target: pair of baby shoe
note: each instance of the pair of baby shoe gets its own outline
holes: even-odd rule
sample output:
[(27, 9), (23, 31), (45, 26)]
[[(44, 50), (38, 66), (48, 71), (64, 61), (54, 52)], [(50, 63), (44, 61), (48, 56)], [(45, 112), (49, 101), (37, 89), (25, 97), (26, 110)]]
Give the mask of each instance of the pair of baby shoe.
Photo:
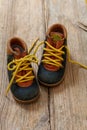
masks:
[[(10, 39), (10, 40), (7, 45), (7, 60), (8, 68), (9, 84), (6, 91), (6, 95), (8, 92), (10, 88), (15, 100), (22, 103), (29, 103), (35, 100), (39, 97), (40, 93), (40, 90), (38, 82), (45, 86), (50, 87), (56, 86), (57, 85), (63, 80), (65, 71), (66, 63), (66, 55), (68, 51), (67, 50), (67, 33), (66, 29), (63, 25), (59, 24), (53, 24), (48, 30), (46, 34), (46, 38), (44, 42), (40, 42), (40, 43), (35, 50), (33, 54), (31, 54), (32, 49), (34, 46), (35, 42), (29, 51), (25, 42), (19, 38), (15, 38), (17, 37)], [(38, 69), (37, 78), (36, 78), (31, 64), (32, 62), (37, 64), (38, 60), (35, 55), (36, 52), (39, 46), (41, 45), (44, 44), (43, 53)]]

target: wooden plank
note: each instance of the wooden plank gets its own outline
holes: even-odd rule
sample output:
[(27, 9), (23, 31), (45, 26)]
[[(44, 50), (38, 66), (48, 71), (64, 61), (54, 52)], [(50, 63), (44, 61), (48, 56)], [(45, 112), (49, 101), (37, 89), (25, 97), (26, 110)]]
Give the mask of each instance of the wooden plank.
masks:
[[(85, 0), (62, 0), (64, 1), (58, 0), (45, 0), (43, 1), (39, 0), (37, 1), (33, 0), (31, 1), (27, 0), (23, 1), (15, 0), (9, 0), (5, 1), (1, 0), (0, 3), (0, 58), (1, 62), (0, 63), (0, 83), (1, 87), (0, 96), (0, 130), (57, 130), (86, 130), (87, 128), (87, 86), (87, 81), (86, 79), (87, 75), (87, 71), (75, 65), (68, 63), (67, 64), (65, 79), (58, 87), (50, 89), (42, 88), (41, 86), (41, 94), (40, 99), (36, 102), (29, 105), (20, 105), (14, 101), (10, 92), (7, 99), (4, 94), (8, 82), (6, 64), (6, 55), (7, 57), (6, 50), (7, 40), (14, 36), (21, 37), (27, 44), (29, 48), (32, 42), (39, 36), (41, 40), (44, 39), (46, 31), (51, 24), (56, 23), (61, 23), (65, 25), (67, 29), (68, 35), (68, 46), (70, 49), (72, 58), (77, 61), (87, 64), (87, 49), (86, 44), (87, 38), (87, 34), (77, 26), (77, 22), (80, 21), (87, 25), (87, 5), (85, 4)], [(37, 53), (37, 56), (40, 60), (42, 53), (42, 46)], [(37, 74), (37, 66), (33, 65), (33, 66)]]
[[(87, 71), (81, 68), (76, 65), (73, 65), (69, 63), (67, 63), (67, 66), (65, 78), (63, 82), (58, 86), (49, 90), (50, 99), (49, 97), (50, 103), (49, 101), (50, 116), (51, 130), (86, 130), (87, 128), (87, 83), (86, 76), (87, 78)], [(58, 0), (49, 0), (47, 1), (45, 0), (46, 14), (45, 16), (47, 28), (54, 23), (60, 23), (64, 24), (67, 29), (68, 35), (68, 47), (69, 47), (71, 51), (71, 55), (74, 60), (87, 64), (87, 39), (87, 33), (82, 31), (76, 26), (79, 19), (81, 19), (82, 16), (80, 17), (81, 12), (83, 12), (85, 6), (83, 6), (85, 1), (81, 0), (82, 1), (76, 0), (62, 0), (64, 1)], [(83, 14), (83, 20), (87, 19), (87, 14), (86, 12), (85, 16)], [(87, 20), (85, 21), (87, 25)], [(85, 8), (86, 11), (87, 13), (87, 11)]]
[[(43, 5), (41, 0), (36, 1), (34, 0), (31, 1), (27, 0), (23, 1), (25, 0), (18, 1), (20, 0), (9, 0), (5, 1), (1, 0), (0, 3), (0, 48), (0, 87), (1, 85), (0, 92), (0, 130), (44, 130), (48, 130), (50, 129), (49, 122), (48, 100), (48, 89), (44, 88), (41, 87), (41, 94), (40, 99), (36, 102), (29, 105), (21, 105), (15, 102), (12, 97), (11, 93), (9, 91), (8, 98), (6, 98), (4, 94), (6, 87), (8, 83), (6, 64), (6, 50), (7, 40), (12, 37), (15, 36), (21, 37), (27, 44), (29, 48), (30, 47), (32, 42), (39, 36), (41, 39), (44, 38), (45, 27), (44, 26), (44, 14)], [(41, 47), (37, 55), (40, 59), (41, 51)], [(37, 68), (34, 69), (37, 69), (38, 68), (35, 66), (33, 66)]]

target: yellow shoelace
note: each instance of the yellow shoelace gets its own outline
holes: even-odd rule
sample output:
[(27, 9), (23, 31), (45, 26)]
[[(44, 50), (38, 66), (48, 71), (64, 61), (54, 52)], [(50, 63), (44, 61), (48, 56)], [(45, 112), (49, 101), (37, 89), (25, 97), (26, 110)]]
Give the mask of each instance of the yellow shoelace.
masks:
[[(77, 64), (84, 68), (85, 69), (87, 69), (87, 66), (80, 63), (76, 61), (72, 60), (71, 60), (70, 56), (70, 52), (67, 46), (62, 45), (64, 46), (62, 46), (58, 49), (57, 49), (52, 46), (46, 41), (44, 42), (40, 42), (40, 44), (44, 44), (44, 43), (50, 47), (50, 49), (46, 48), (44, 48), (44, 51), (48, 52), (44, 54), (43, 53), (43, 57), (44, 57), (42, 61), (44, 63), (52, 65), (59, 67), (63, 67), (62, 63), (60, 62), (65, 60), (62, 58), (63, 53), (64, 55), (65, 53), (65, 51), (64, 53), (63, 48), (66, 48), (67, 52), (68, 63), (69, 62), (75, 64)], [(52, 57), (55, 57), (55, 59), (50, 58)]]
[[(67, 46), (64, 46), (64, 45), (58, 49), (57, 49), (52, 46), (46, 41), (41, 41), (43, 42), (40, 42), (38, 46), (36, 48), (34, 54), (36, 53), (40, 45), (41, 46), (43, 44), (45, 44), (49, 46), (51, 48), (49, 49), (44, 47), (44, 51), (47, 51), (47, 55), (46, 52), (44, 55), (43, 53), (44, 60), (43, 58), (42, 62), (45, 63), (57, 66), (58, 67), (63, 67), (62, 64), (62, 63), (59, 62), (65, 60), (62, 58), (62, 54), (66, 53), (61, 49), (66, 48), (67, 52), (68, 63), (69, 62), (73, 64), (76, 64), (80, 66), (85, 69), (87, 69), (87, 66), (78, 62), (71, 59), (70, 56), (70, 52)], [(49, 57), (53, 57), (52, 56), (56, 58), (57, 59), (53, 59)]]
[[(14, 81), (15, 78), (15, 80), (16, 83), (20, 82), (24, 82), (28, 81), (33, 80), (35, 76), (34, 75), (30, 76), (31, 73), (32, 75), (32, 72), (33, 68), (28, 66), (32, 65), (31, 64), (31, 62), (38, 64), (38, 60), (35, 55), (36, 51), (32, 54), (30, 56), (30, 53), (38, 40), (38, 38), (32, 45), (28, 52), (28, 53), (29, 54), (24, 57), (19, 59), (15, 59), (13, 60), (9, 63), (8, 64), (8, 69), (9, 71), (13, 71), (13, 75), (8, 86), (7, 85), (6, 94), (7, 97), (7, 94), (11, 86)], [(23, 70), (28, 72), (24, 75), (22, 77), (21, 75), (17, 75), (19, 72), (24, 71)], [(15, 77), (16, 77), (18, 78), (16, 80)]]
[[(32, 61), (33, 62), (37, 64), (38, 64), (38, 60), (35, 55), (40, 45), (41, 46), (43, 44), (45, 44), (49, 46), (49, 48), (44, 48), (44, 52), (45, 51), (48, 53), (44, 53), (43, 56), (44, 57), (42, 61), (44, 63), (52, 65), (59, 67), (63, 67), (62, 63), (60, 62), (65, 60), (62, 57), (63, 53), (64, 55), (65, 53), (63, 50), (63, 48), (66, 48), (67, 52), (68, 61), (71, 63), (80, 65), (82, 67), (85, 69), (87, 69), (87, 66), (73, 60), (71, 60), (70, 56), (70, 52), (67, 46), (64, 46), (64, 45), (58, 49), (57, 49), (50, 45), (47, 41), (43, 41), (39, 43), (34, 51), (34, 53), (30, 55), (30, 53), (36, 44), (38, 40), (38, 38), (32, 45), (28, 52), (28, 56), (27, 54), (25, 57), (15, 60), (11, 61), (8, 65), (8, 70), (13, 71), (14, 71), (13, 74), (13, 75), (9, 84), (6, 90), (6, 96), (15, 78), (16, 75), (17, 77), (16, 83), (17, 82), (23, 82), (27, 81), (32, 80), (34, 79), (34, 75), (32, 76), (29, 75), (31, 74), (33, 69), (29, 67)], [(26, 75), (22, 76), (17, 75), (17, 73), (22, 71), (23, 70), (28, 71)], [(52, 56), (56, 58), (54, 59), (50, 58), (53, 57)], [(10, 66), (14, 65), (13, 66), (13, 67)]]
[[(45, 51), (48, 53), (44, 53), (43, 56), (44, 57), (42, 61), (44, 63), (56, 66), (57, 67), (63, 67), (61, 61), (65, 60), (62, 58), (63, 53), (64, 55), (65, 53), (62, 49), (65, 47), (63, 46), (58, 49), (57, 49), (52, 46), (47, 42), (44, 43), (48, 45), (47, 46), (51, 47), (48, 49), (49, 48), (44, 48), (44, 52)], [(55, 59), (53, 59), (50, 57), (55, 57)]]

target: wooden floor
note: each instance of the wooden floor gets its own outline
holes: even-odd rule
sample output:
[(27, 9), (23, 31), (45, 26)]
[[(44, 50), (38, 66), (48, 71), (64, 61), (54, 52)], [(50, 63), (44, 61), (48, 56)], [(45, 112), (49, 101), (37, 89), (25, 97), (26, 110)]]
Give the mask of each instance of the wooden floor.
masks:
[[(7, 47), (7, 41), (12, 37), (16, 36), (21, 37), (27, 44), (29, 48), (33, 42), (38, 36), (42, 40), (44, 40), (46, 31), (47, 31), (48, 27), (54, 23), (59, 23), (64, 24), (67, 29), (68, 35), (68, 47), (70, 50), (72, 59), (78, 61), (87, 65), (87, 33), (78, 27), (78, 21), (82, 22), (87, 24), (87, 6), (84, 0), (0, 0), (0, 130), (87, 130), (87, 70), (82, 68), (77, 65), (74, 65), (68, 62), (67, 65), (66, 74), (63, 82), (58, 86), (54, 88), (50, 89), (45, 88), (41, 86), (41, 92), (40, 97), (38, 101), (29, 105), (22, 105), (15, 102), (10, 91), (7, 98), (5, 96), (5, 91), (8, 84), (7, 68), (6, 63), (7, 55), (6, 51)], [(42, 46), (37, 53), (40, 60), (42, 54), (43, 46)], [(35, 70), (38, 69), (35, 65)]]

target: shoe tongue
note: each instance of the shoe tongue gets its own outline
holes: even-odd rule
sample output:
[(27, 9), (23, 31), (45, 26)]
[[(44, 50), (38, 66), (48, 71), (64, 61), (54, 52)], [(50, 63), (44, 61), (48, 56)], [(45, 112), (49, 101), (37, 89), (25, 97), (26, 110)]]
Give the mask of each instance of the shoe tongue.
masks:
[(47, 40), (52, 46), (58, 49), (63, 45), (64, 41), (64, 35), (62, 33), (56, 32), (52, 32), (51, 31), (50, 36)]
[(25, 56), (26, 56), (27, 52), (18, 47), (15, 47), (14, 50), (16, 53), (14, 54), (14, 58), (17, 59), (19, 59)]

